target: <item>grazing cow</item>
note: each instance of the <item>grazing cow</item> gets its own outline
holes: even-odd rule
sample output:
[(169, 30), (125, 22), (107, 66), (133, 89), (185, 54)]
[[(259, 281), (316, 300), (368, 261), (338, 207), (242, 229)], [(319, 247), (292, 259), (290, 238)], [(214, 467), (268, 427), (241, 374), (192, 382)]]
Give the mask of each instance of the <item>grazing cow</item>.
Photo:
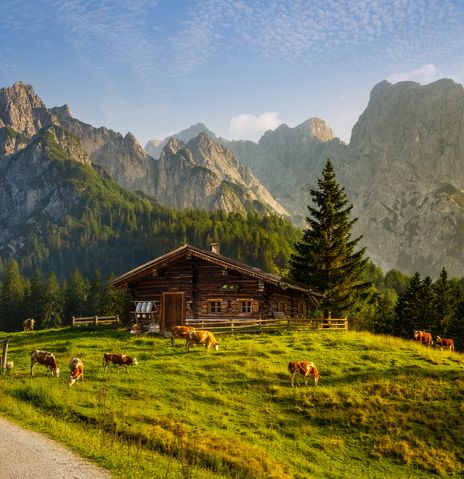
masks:
[(33, 376), (33, 371), (36, 364), (41, 364), (47, 367), (48, 372), (51, 372), (52, 376), (59, 377), (59, 369), (58, 364), (53, 354), (49, 352), (45, 351), (37, 350), (31, 351), (31, 376)]
[(14, 367), (14, 362), (10, 360), (11, 361), (7, 361), (5, 367), (7, 371), (11, 371)]
[(199, 344), (203, 344), (206, 350), (212, 347), (216, 350), (220, 349), (219, 348), (219, 343), (215, 339), (213, 333), (206, 331), (190, 331), (186, 339), (186, 348), (188, 352), (191, 345)]
[(414, 332), (414, 339), (422, 344), (422, 341), (430, 347), (433, 343), (432, 334), (424, 331), (417, 330), (415, 331)]
[(188, 335), (189, 332), (195, 331), (195, 328), (192, 326), (172, 326), (172, 331), (171, 344), (174, 345), (175, 339), (176, 338), (186, 339)]
[(128, 366), (134, 365), (138, 365), (137, 359), (120, 353), (105, 352), (103, 358), (103, 364), (105, 372), (107, 371), (111, 363), (117, 365), (118, 365), (118, 373), (119, 371), (119, 367), (121, 366), (125, 367), (126, 373), (128, 373)]
[(308, 385), (309, 376), (313, 376), (315, 384), (317, 387), (320, 376), (316, 367), (314, 363), (309, 361), (291, 361), (288, 365), (288, 369), (290, 373), (291, 377), (291, 383), (294, 388), (294, 380), (297, 375), (301, 375), (305, 377), (305, 385)]
[(23, 328), (25, 332), (28, 331), (33, 331), (34, 327), (36, 321), (33, 319), (26, 319), (23, 323)]
[(84, 382), (84, 367), (83, 363), (81, 359), (74, 357), (76, 358), (71, 359), (69, 366), (70, 372), (70, 377), (69, 386), (71, 386), (78, 381), (79, 377), (81, 380), (81, 382)]
[(441, 347), (440, 348), (443, 350), (443, 348), (448, 349), (451, 351), (452, 351), (455, 349), (454, 344), (454, 340), (450, 338), (449, 339), (445, 338), (440, 338), (442, 337), (438, 336), (436, 338), (436, 345)]

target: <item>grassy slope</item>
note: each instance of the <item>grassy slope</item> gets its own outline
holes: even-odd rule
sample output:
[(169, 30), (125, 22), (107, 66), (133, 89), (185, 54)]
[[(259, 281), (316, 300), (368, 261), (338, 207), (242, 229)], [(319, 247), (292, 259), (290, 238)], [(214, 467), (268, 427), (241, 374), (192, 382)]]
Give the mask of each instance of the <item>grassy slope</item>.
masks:
[[(15, 361), (15, 371), (0, 378), (0, 413), (28, 426), (45, 432), (112, 470), (117, 477), (294, 478), (400, 477), (423, 478), (441, 476), (460, 477), (464, 476), (464, 381), (463, 376), (464, 360), (461, 354), (429, 350), (412, 342), (360, 333), (297, 333), (285, 335), (222, 337), (220, 352), (205, 352), (201, 347), (187, 355), (180, 341), (173, 349), (166, 338), (132, 337), (126, 332), (79, 330), (58, 330), (12, 334), (9, 358)], [(289, 359), (313, 359), (321, 373), (320, 386), (290, 388), (286, 369)], [(55, 352), (62, 367), (62, 376), (58, 379), (46, 377), (44, 368), (37, 365), (35, 378), (28, 376), (29, 354), (34, 347)], [(101, 366), (102, 354), (106, 349), (137, 355), (140, 363), (128, 373), (104, 373)], [(72, 388), (67, 387), (67, 362), (76, 354), (86, 363), (86, 382)]]

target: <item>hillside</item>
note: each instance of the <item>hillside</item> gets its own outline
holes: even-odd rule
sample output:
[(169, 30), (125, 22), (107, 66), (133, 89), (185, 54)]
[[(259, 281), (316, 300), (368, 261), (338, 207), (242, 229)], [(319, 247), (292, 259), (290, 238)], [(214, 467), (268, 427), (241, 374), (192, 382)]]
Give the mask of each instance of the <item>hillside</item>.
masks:
[[(205, 352), (201, 347), (187, 354), (180, 342), (172, 347), (168, 339), (153, 337), (135, 337), (126, 332), (83, 330), (51, 330), (11, 335), (10, 356), (17, 365), (13, 373), (0, 377), (1, 402), (0, 413), (34, 429), (45, 432), (113, 471), (115, 477), (154, 478), (190, 477), (209, 478), (337, 478), (366, 477), (377, 479), (388, 477), (404, 478), (463, 477), (464, 428), (461, 418), (464, 399), (463, 359), (460, 354), (426, 349), (410, 341), (355, 332), (294, 333), (275, 335), (221, 337), (219, 352)], [(292, 390), (286, 369), (289, 360), (312, 359), (321, 373), (319, 387), (300, 385)], [(35, 378), (29, 377), (29, 353), (35, 347), (55, 352), (63, 372), (59, 379), (46, 377), (44, 368), (37, 367)], [(119, 350), (137, 357), (140, 363), (127, 374), (104, 373), (101, 364), (103, 351)], [(76, 354), (86, 363), (86, 383), (67, 387), (66, 364)]]

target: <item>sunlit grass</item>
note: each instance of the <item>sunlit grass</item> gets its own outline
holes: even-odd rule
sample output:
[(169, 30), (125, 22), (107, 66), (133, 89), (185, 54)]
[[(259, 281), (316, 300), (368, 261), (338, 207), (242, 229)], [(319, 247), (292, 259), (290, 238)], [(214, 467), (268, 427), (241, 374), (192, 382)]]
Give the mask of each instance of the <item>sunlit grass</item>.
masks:
[[(464, 423), (461, 419), (464, 412), (464, 361), (459, 353), (431, 350), (401, 339), (354, 332), (312, 332), (275, 335), (239, 335), (220, 338), (221, 349), (217, 352), (196, 348), (187, 354), (180, 340), (173, 348), (168, 339), (153, 337), (135, 337), (123, 331), (68, 330), (13, 334), (9, 356), (15, 363), (15, 371), (0, 378), (0, 389), (5, 400), (0, 403), (0, 412), (28, 426), (45, 432), (107, 468), (119, 477), (292, 478), (403, 477), (424, 478), (437, 476), (460, 477), (464, 474)], [(297, 387), (291, 389), (287, 366), (289, 360), (311, 359), (318, 366), (321, 378), (317, 389), (312, 383), (306, 388), (300, 377)], [(58, 379), (46, 376), (45, 368), (37, 365), (34, 379), (29, 376), (29, 352), (37, 348), (52, 351), (61, 364), (62, 375)], [(123, 370), (104, 373), (102, 363), (103, 351), (120, 351), (137, 357), (140, 363), (126, 374)], [(85, 383), (69, 388), (67, 384), (67, 364), (74, 355), (82, 358), (86, 366)]]

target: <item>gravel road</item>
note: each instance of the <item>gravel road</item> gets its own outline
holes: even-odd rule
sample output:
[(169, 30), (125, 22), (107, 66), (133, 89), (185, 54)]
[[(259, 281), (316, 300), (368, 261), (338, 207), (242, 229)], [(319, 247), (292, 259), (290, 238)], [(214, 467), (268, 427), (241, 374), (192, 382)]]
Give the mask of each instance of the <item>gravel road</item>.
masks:
[(69, 450), (41, 434), (24, 429), (0, 417), (0, 437), (2, 441), (0, 449), (0, 479), (108, 479), (112, 477), (104, 470), (79, 457)]

